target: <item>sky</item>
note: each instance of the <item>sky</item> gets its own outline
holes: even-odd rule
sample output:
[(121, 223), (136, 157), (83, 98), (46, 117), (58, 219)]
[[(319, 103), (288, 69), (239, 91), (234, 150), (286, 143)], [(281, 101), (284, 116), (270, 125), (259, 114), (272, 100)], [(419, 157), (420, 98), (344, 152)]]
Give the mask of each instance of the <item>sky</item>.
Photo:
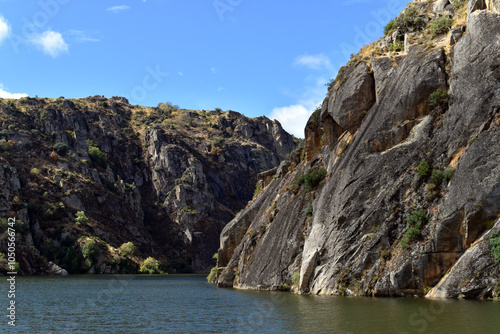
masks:
[(328, 82), (359, 48), (374, 41), (383, 35), (383, 27), (405, 7), (406, 1), (396, 0), (319, 0), (315, 1), (293, 0), (85, 0), (0, 0), (0, 98), (17, 98), (25, 96), (80, 98), (93, 95), (124, 96), (133, 104), (154, 106), (167, 101), (186, 109), (209, 110), (217, 108), (237, 111), (249, 117), (265, 116), (280, 121), (284, 128), (298, 137), (304, 137), (304, 127), (310, 115), (326, 96)]

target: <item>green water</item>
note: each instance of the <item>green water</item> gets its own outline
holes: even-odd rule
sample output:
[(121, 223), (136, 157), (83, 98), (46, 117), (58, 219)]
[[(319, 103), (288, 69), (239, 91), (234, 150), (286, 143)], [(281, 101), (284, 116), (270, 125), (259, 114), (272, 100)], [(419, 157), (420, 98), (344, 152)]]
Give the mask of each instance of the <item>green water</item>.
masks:
[(0, 286), (0, 300), (4, 314), (0, 329), (0, 333), (500, 333), (500, 303), (475, 301), (459, 301), (455, 300), (431, 301), (425, 299), (312, 296), (302, 296), (280, 292), (252, 292), (218, 288), (208, 283), (200, 276), (82, 276), (60, 277), (18, 277), (16, 284), (16, 328), (8, 326), (6, 317), (8, 304), (7, 293), (8, 287), (5, 278)]

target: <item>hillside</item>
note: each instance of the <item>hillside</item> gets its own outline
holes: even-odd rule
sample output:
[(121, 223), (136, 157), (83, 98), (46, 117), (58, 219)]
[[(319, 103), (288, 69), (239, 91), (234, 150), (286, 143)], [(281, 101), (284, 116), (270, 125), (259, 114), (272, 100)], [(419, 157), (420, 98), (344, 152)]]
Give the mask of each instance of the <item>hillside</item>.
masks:
[(264, 189), (254, 201), (223, 229), (221, 236), (216, 280), (219, 286), (246, 289), (292, 290), (299, 293), (381, 296), (409, 296), (485, 298), (499, 296), (500, 237), (500, 47), (498, 36), (500, 29), (500, 3), (496, 1), (441, 1), (413, 1), (401, 14), (386, 26), (386, 36), (360, 50), (331, 82), (328, 94), (321, 107), (311, 117), (305, 129), (306, 140), (292, 153), (291, 160), (282, 163), (262, 184)]
[[(64, 99), (24, 98), (17, 100), (0, 100), (0, 183), (2, 188), (0, 196), (0, 234), (7, 235), (7, 218), (16, 218), (17, 259), (22, 274), (60, 273), (63, 269), (71, 273), (205, 272), (215, 263), (212, 257), (218, 246), (218, 236), (224, 226), (253, 196), (257, 175), (278, 165), (296, 144), (296, 140), (282, 129), (279, 123), (263, 117), (251, 119), (236, 112), (183, 110), (169, 103), (153, 108), (130, 105), (125, 98), (96, 96), (80, 99)], [(6, 252), (7, 237), (0, 239), (0, 252)], [(5, 258), (0, 265), (5, 266)]]

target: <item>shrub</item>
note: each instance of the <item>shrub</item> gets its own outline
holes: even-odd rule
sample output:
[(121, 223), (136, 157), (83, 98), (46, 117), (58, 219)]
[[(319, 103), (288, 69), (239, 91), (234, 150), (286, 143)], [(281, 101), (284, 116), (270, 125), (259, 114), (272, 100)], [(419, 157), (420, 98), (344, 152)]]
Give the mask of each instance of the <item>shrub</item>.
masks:
[(58, 161), (59, 157), (59, 155), (54, 151), (52, 151), (49, 157), (49, 160), (54, 163)]
[(300, 282), (300, 272), (297, 272), (297, 274), (296, 272), (292, 278), (292, 282), (294, 285), (298, 285)]
[(495, 261), (496, 261), (499, 266), (499, 272), (500, 270), (500, 232), (497, 232), (497, 233), (493, 235), (490, 237), (490, 241), (491, 251)]
[(308, 192), (314, 189), (325, 177), (327, 173), (326, 169), (320, 168), (322, 169), (310, 169), (306, 175), (304, 177), (305, 190)]
[(437, 184), (439, 184), (443, 181), (444, 177), (444, 172), (438, 169), (434, 169), (433, 171), (432, 169), (431, 177), (432, 181), (433, 181)]
[(98, 252), (98, 245), (96, 241), (92, 239), (88, 239), (85, 243), (82, 248), (82, 254), (84, 258), (91, 261), (97, 256)]
[(312, 204), (309, 204), (309, 205), (306, 209), (305, 213), (307, 217), (312, 217), (313, 212), (313, 208)]
[(261, 182), (258, 181), (255, 188), (254, 193), (253, 199), (254, 198), (255, 198), (261, 193), (262, 189)]
[(213, 267), (210, 272), (208, 276), (207, 277), (207, 281), (210, 283), (215, 283), (216, 281), (216, 277), (218, 268), (217, 267)]
[(440, 18), (431, 22), (430, 22), (428, 26), (431, 33), (431, 38), (437, 37), (437, 36), (448, 32), (452, 25), (453, 21), (451, 18), (444, 16)]
[(84, 211), (78, 211), (76, 214), (76, 216), (75, 221), (77, 225), (84, 224), (88, 222), (88, 218), (86, 216)]
[(126, 256), (132, 256), (136, 253), (137, 249), (135, 245), (131, 242), (127, 242), (127, 243), (122, 244), (120, 248), (120, 254)]
[(397, 27), (396, 28), (396, 23), (394, 19), (390, 21), (389, 21), (385, 27), (384, 28), (384, 35), (386, 35), (386, 36), (390, 33), (394, 31)]
[(153, 274), (157, 273), (161, 274), (162, 273), (159, 268), (159, 261), (158, 261), (152, 257), (148, 257), (143, 263), (140, 267), (139, 271), (142, 273), (149, 274)]
[(429, 105), (431, 108), (440, 107), (447, 107), (449, 98), (449, 94), (445, 91), (443, 89), (439, 88), (434, 92), (430, 94), (429, 99)]
[(454, 169), (452, 168), (446, 168), (444, 171), (444, 178), (448, 181), (453, 177), (454, 173)]
[(388, 51), (393, 52), (403, 51), (404, 49), (404, 42), (396, 42), (398, 41), (391, 43), (388, 44)]
[(37, 168), (33, 168), (33, 170), (32, 168), (30, 172), (32, 175), (36, 175), (36, 176), (40, 175), (40, 170)]
[(53, 146), (53, 150), (58, 154), (61, 156), (65, 156), (69, 150), (69, 146), (64, 143), (57, 143)]
[(219, 147), (223, 146), (221, 144), (223, 143), (224, 139), (223, 137), (218, 137), (214, 139), (211, 144), (213, 148), (214, 147)]
[(455, 0), (454, 2), (453, 0), (452, 7), (456, 10), (458, 10), (465, 6), (467, 4), (467, 0)]
[(426, 159), (422, 159), (417, 169), (417, 171), (419, 179), (424, 179), (428, 178), (431, 174), (431, 169), (429, 164)]
[(421, 16), (420, 18), (417, 8), (413, 7), (409, 7), (404, 13), (388, 23), (384, 28), (385, 36), (392, 32), (398, 29), (403, 33), (410, 32), (415, 32), (420, 30), (425, 26), (425, 22)]
[(413, 32), (421, 30), (425, 24), (424, 18), (420, 17), (418, 11), (416, 7), (410, 7), (405, 11), (403, 15), (400, 15), (396, 20), (396, 26), (405, 32)]
[(422, 210), (413, 211), (411, 215), (408, 217), (406, 219), (408, 227), (403, 238), (401, 242), (401, 246), (404, 250), (409, 248), (409, 242), (413, 241), (419, 237), (421, 233), (423, 226), (428, 220), (425, 210), (421, 209)]
[(102, 152), (98, 147), (94, 146), (89, 146), (88, 151), (89, 156), (93, 162), (94, 162), (99, 166), (103, 168), (106, 168), (107, 164), (107, 159), (105, 153)]

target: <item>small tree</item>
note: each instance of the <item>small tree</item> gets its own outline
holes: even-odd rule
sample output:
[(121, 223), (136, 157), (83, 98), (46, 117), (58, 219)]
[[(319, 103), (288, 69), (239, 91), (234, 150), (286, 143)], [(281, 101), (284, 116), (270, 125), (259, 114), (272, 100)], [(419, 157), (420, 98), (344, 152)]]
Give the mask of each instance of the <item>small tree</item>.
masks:
[(75, 221), (77, 225), (84, 224), (88, 222), (88, 218), (86, 216), (84, 211), (78, 211), (76, 214), (76, 216)]
[(69, 146), (64, 143), (57, 143), (53, 146), (53, 150), (58, 154), (61, 156), (65, 156), (69, 150)]
[(162, 273), (159, 268), (159, 261), (158, 261), (152, 257), (148, 257), (143, 263), (140, 267), (140, 272), (143, 273), (149, 274), (153, 274), (157, 273), (160, 274)]
[(84, 258), (91, 261), (97, 256), (98, 252), (98, 245), (96, 241), (92, 239), (91, 239), (87, 241), (86, 241), (82, 248), (82, 254)]
[(429, 164), (426, 159), (422, 159), (417, 169), (418, 171), (418, 175), (419, 179), (424, 179), (428, 178), (431, 174), (431, 169)]
[(124, 255), (125, 256), (132, 256), (136, 253), (137, 249), (135, 245), (131, 242), (126, 242), (128, 243), (124, 243), (120, 248), (120, 254)]

